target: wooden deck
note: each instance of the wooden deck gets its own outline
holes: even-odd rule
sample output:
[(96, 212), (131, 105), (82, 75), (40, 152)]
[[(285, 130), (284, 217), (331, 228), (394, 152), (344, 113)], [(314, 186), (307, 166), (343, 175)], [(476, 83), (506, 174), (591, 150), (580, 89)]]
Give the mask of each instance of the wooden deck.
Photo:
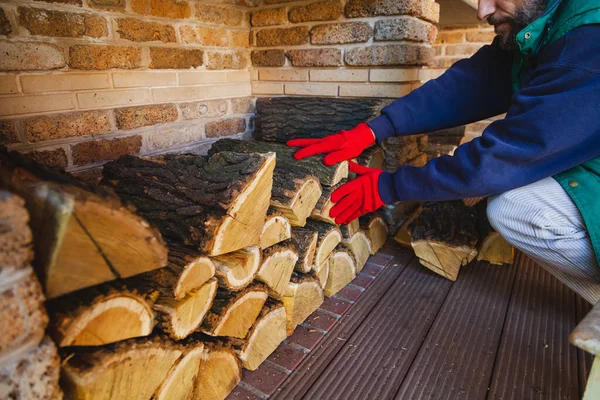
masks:
[[(592, 359), (568, 343), (567, 336), (591, 306), (522, 254), (517, 255), (514, 265), (501, 267), (480, 263), (474, 263), (462, 269), (458, 280), (453, 283), (431, 272), (420, 265), (410, 250), (399, 248), (390, 243), (384, 250), (386, 266), (356, 301), (323, 336), (303, 360), (280, 378), (280, 384), (268, 394), (254, 391), (252, 398), (291, 399), (497, 399), (577, 399), (581, 396)], [(245, 398), (238, 392), (235, 398)]]

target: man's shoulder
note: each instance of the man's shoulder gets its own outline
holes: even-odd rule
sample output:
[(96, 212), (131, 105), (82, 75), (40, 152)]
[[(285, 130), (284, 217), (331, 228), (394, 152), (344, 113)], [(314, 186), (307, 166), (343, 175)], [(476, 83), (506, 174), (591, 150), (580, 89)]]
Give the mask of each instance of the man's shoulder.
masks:
[(596, 73), (600, 73), (600, 24), (590, 24), (574, 28), (559, 39), (548, 45), (539, 52), (538, 65), (555, 65), (561, 67), (569, 67), (578, 68)]

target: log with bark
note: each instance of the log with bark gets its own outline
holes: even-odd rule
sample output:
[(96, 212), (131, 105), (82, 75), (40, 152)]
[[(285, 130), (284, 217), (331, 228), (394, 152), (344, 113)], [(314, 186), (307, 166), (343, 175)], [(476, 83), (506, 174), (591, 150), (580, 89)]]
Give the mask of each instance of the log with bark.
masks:
[(280, 302), (269, 299), (263, 308), (256, 321), (252, 326), (245, 339), (232, 339), (231, 344), (238, 356), (244, 368), (251, 370), (256, 370), (266, 358), (277, 349), (281, 342), (287, 338), (286, 325), (287, 320), (284, 305)]
[(112, 191), (87, 185), (64, 173), (44, 167), (19, 154), (0, 150), (0, 186), (9, 189), (24, 199), (31, 218), (31, 225), (34, 237), (35, 267), (47, 297), (51, 298), (80, 289), (118, 278), (128, 277), (162, 267), (167, 264), (167, 250), (159, 232), (130, 208), (125, 207)]
[(115, 188), (120, 197), (138, 207), (139, 213), (157, 226), (165, 236), (188, 246), (192, 246), (211, 256), (220, 255), (258, 244), (269, 204), (275, 164), (275, 154), (246, 154), (224, 152), (208, 157), (187, 154), (147, 158), (125, 156), (104, 166), (103, 173), (103, 182)]
[(212, 342), (204, 341), (205, 350), (203, 353), (201, 365), (195, 384), (195, 388), (191, 399), (221, 400), (225, 399), (241, 380), (242, 374), (241, 364), (233, 349), (225, 346), (219, 342)]
[(260, 140), (284, 143), (290, 139), (301, 138), (319, 138), (333, 134), (343, 129), (348, 130), (363, 122), (367, 121), (379, 115), (382, 108), (392, 101), (388, 99), (353, 99), (302, 97), (266, 97), (257, 99), (257, 115), (256, 126), (257, 136)]
[(422, 210), (422, 206), (418, 205), (416, 209), (414, 209), (410, 215), (404, 221), (394, 238), (395, 241), (406, 247), (411, 247), (411, 237), (409, 228), (414, 220), (421, 214)]
[(334, 295), (349, 283), (356, 277), (356, 260), (354, 254), (350, 248), (340, 243), (334, 250), (330, 256), (329, 261), (329, 265), (330, 265), (328, 278), (324, 290), (325, 296), (330, 297)]
[(349, 248), (350, 248), (355, 257), (356, 265), (356, 273), (358, 273), (362, 270), (368, 259), (371, 253), (371, 242), (367, 235), (365, 231), (356, 232), (350, 239), (344, 238), (341, 242)]
[(318, 233), (318, 238), (315, 256), (314, 267), (318, 268), (320, 266), (326, 261), (333, 250), (342, 240), (342, 235), (341, 230), (337, 227), (326, 223), (315, 221), (308, 221), (306, 227)]
[(267, 216), (260, 238), (260, 246), (263, 250), (273, 245), (291, 238), (291, 225), (289, 219), (282, 213), (274, 209), (269, 209)]
[(357, 157), (357, 163), (370, 168), (383, 169), (385, 168), (385, 152), (380, 145), (375, 145), (366, 149), (362, 154)]
[(358, 218), (353, 220), (349, 223), (345, 225), (339, 225), (340, 229), (342, 233), (342, 237), (345, 239), (350, 239), (354, 234), (360, 230), (360, 223)]
[(66, 397), (70, 399), (92, 399), (96, 400), (111, 399), (149, 400), (161, 385), (171, 370), (173, 366), (182, 356), (186, 349), (184, 345), (175, 342), (165, 336), (157, 335), (147, 338), (130, 339), (102, 347), (87, 347), (66, 349), (63, 355), (61, 378)]
[(212, 336), (228, 336), (236, 338), (245, 338), (247, 333), (258, 316), (268, 296), (268, 289), (264, 284), (255, 283), (238, 292), (233, 292), (219, 288), (211, 310), (203, 322), (201, 328), (202, 332)]
[(204, 355), (204, 343), (195, 337), (185, 341), (182, 347), (182, 354), (175, 362), (170, 369), (152, 397), (152, 399), (159, 400), (186, 400), (191, 398), (196, 386), (195, 382), (197, 378)]
[(294, 268), (296, 272), (306, 273), (310, 272), (314, 264), (314, 260), (319, 236), (318, 232), (304, 227), (292, 227), (292, 233), (291, 242), (295, 247), (298, 252), (298, 260)]
[(199, 254), (197, 250), (172, 243), (169, 246), (169, 263), (167, 267), (152, 271), (151, 275), (152, 279), (161, 282), (161, 286), (172, 287), (172, 292), (175, 299), (183, 299), (187, 293), (199, 288), (215, 275), (215, 266), (212, 260), (208, 257)]
[(330, 268), (329, 255), (328, 257), (323, 263), (319, 265), (315, 265), (313, 268), (313, 271), (318, 279), (321, 286), (324, 289), (326, 285), (329, 275)]
[(377, 212), (384, 220), (388, 228), (388, 236), (394, 237), (406, 221), (421, 204), (417, 202), (398, 202), (393, 204), (387, 205), (379, 209)]
[(300, 274), (295, 272), (292, 276), (285, 295), (282, 300), (284, 305), (287, 317), (286, 327), (288, 337), (293, 333), (297, 325), (301, 324), (305, 319), (320, 307), (324, 299), (324, 295), (321, 283), (317, 277), (311, 274)]
[(464, 205), (462, 201), (425, 203), (421, 213), (409, 227), (409, 232), (411, 236), (411, 244), (422, 265), (450, 280), (455, 281), (461, 267), (469, 263), (477, 254), (476, 246), (478, 239), (476, 215), (474, 210)]
[(343, 181), (336, 185), (332, 187), (324, 187), (321, 195), (310, 215), (311, 219), (324, 222), (335, 225), (339, 225), (335, 221), (335, 219), (330, 216), (330, 211), (334, 204), (331, 198), (331, 194), (337, 189), (348, 181), (344, 179)]
[(371, 254), (374, 254), (382, 248), (385, 243), (387, 239), (388, 232), (388, 228), (383, 218), (379, 214), (375, 213), (371, 213), (366, 215), (359, 218), (360, 226), (365, 232), (371, 242)]
[(262, 264), (256, 276), (256, 280), (265, 283), (269, 288), (269, 295), (274, 298), (281, 299), (285, 292), (293, 271), (298, 260), (298, 252), (293, 244), (286, 242), (269, 247), (262, 252)]
[(243, 289), (253, 281), (262, 263), (262, 257), (260, 248), (257, 245), (212, 258), (216, 268), (215, 275), (219, 282), (220, 287), (233, 291), (238, 291)]
[[(326, 166), (322, 163), (323, 156), (310, 157), (302, 160), (296, 160), (292, 157), (296, 149), (289, 147), (284, 144), (263, 142), (264, 141), (247, 141), (235, 139), (221, 139), (212, 144), (209, 154), (213, 154), (225, 151), (233, 151), (245, 153), (252, 152), (264, 153), (267, 152), (273, 152), (277, 154), (277, 162), (278, 180), (274, 187), (284, 186), (284, 180), (290, 180), (299, 173), (302, 176), (307, 173), (316, 177), (322, 186), (334, 186), (348, 176), (348, 166), (347, 162), (341, 162), (330, 167)], [(272, 195), (277, 199), (276, 193)]]
[(427, 145), (427, 135), (412, 135), (408, 136), (394, 136), (387, 139), (382, 143), (382, 147), (385, 153), (385, 168), (390, 171), (394, 171), (399, 167), (407, 164), (422, 154)]

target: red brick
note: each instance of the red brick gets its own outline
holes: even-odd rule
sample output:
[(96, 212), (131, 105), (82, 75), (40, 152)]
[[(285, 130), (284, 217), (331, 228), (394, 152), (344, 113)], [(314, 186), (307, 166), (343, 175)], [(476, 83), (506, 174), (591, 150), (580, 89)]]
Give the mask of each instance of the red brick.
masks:
[(312, 49), (290, 50), (287, 54), (290, 59), (293, 66), (300, 67), (324, 67), (341, 66), (343, 65), (341, 49), (328, 49)]
[(261, 47), (268, 46), (297, 45), (309, 44), (309, 28), (305, 26), (296, 26), (298, 27), (286, 28), (280, 28), (264, 29), (258, 32), (256, 38), (257, 46)]
[(277, 25), (283, 24), (287, 22), (287, 16), (285, 8), (271, 8), (252, 12), (251, 18), (251, 22), (252, 26), (257, 27)]
[(131, 18), (125, 18), (123, 19), (117, 19), (118, 27), (117, 31), (121, 38), (137, 42), (154, 41), (161, 41), (166, 43), (171, 42), (176, 42), (176, 36), (174, 26), (153, 22), (149, 22)]
[(261, 400), (261, 398), (244, 389), (240, 386), (239, 385), (234, 388), (234, 389), (226, 398), (226, 400)]
[(98, 140), (76, 144), (72, 146), (73, 161), (75, 165), (85, 165), (102, 161), (114, 160), (123, 155), (138, 153), (142, 144), (142, 140), (141, 136), (137, 135), (128, 137), (109, 140)]
[(67, 166), (67, 157), (65, 152), (63, 148), (58, 148), (54, 150), (47, 150), (33, 151), (27, 154), (27, 156), (39, 163), (45, 165), (53, 167), (66, 168)]
[(318, 21), (337, 20), (342, 14), (343, 8), (341, 2), (338, 0), (328, 0), (309, 4), (310, 5), (302, 6), (292, 8), (289, 13), (289, 17), (290, 21), (296, 23), (312, 21)]
[(288, 339), (288, 343), (296, 344), (310, 350), (314, 349), (319, 342), (324, 336), (324, 334), (314, 329), (307, 328), (302, 326), (297, 326), (294, 332)]
[(134, 47), (103, 45), (75, 45), (70, 47), (69, 52), (69, 66), (74, 69), (84, 69), (88, 70), (97, 69), (103, 70), (112, 68), (129, 69), (141, 67), (141, 49)]
[(202, 66), (203, 62), (203, 51), (194, 49), (165, 48), (153, 47), (150, 50), (151, 63), (149, 68), (154, 69), (187, 69)]
[(260, 67), (279, 67), (285, 65), (285, 54), (284, 50), (263, 50), (261, 51), (252, 51), (251, 56), (253, 66)]
[(440, 8), (439, 4), (432, 0), (405, 0), (401, 1), (395, 0), (349, 0), (345, 8), (345, 15), (350, 18), (380, 16), (397, 15), (410, 15), (422, 18), (435, 23), (439, 22), (439, 12)]
[(317, 310), (306, 319), (305, 324), (310, 325), (311, 327), (320, 329), (328, 332), (338, 322), (338, 318), (326, 313)]
[(348, 23), (339, 23), (320, 25), (313, 27), (310, 32), (311, 40), (311, 44), (340, 44), (365, 42), (369, 40), (373, 34), (373, 30), (369, 24), (365, 22), (352, 22)]
[(375, 277), (379, 275), (383, 269), (383, 267), (379, 265), (367, 262), (367, 263), (363, 269), (362, 268), (361, 274), (364, 274), (369, 275)]
[(164, 105), (150, 105), (135, 107), (122, 108), (114, 110), (118, 128), (124, 130), (137, 128), (145, 126), (167, 123), (176, 121), (178, 117), (178, 112), (176, 106), (168, 103)]
[(144, 15), (148, 15), (160, 17), (180, 19), (183, 18), (189, 18), (191, 15), (191, 8), (187, 1), (183, 0), (132, 0), (131, 3), (132, 10), (136, 13)]
[(96, 15), (92, 14), (73, 13), (25, 7), (18, 7), (20, 25), (26, 28), (33, 35), (37, 35), (57, 37), (76, 37), (80, 38), (85, 36), (97, 38), (108, 35), (107, 23), (105, 19)]
[(357, 288), (346, 286), (333, 297), (337, 297), (345, 299), (354, 302), (361, 296), (363, 291)]
[(325, 310), (338, 315), (342, 316), (352, 305), (352, 304), (344, 300), (339, 298), (332, 297), (330, 298), (326, 298), (320, 307), (320, 309)]
[[(82, 4), (82, 0), (39, 0), (47, 3), (68, 4), (79, 6), (83, 5)], [(126, 0), (88, 0), (88, 3), (92, 1), (122, 1), (124, 2)]]
[(283, 343), (266, 359), (282, 367), (292, 371), (300, 364), (307, 354), (304, 352), (285, 343)]
[(238, 52), (227, 52), (207, 51), (207, 57), (206, 68), (211, 70), (228, 69), (242, 69), (246, 67), (247, 63), (247, 59), (242, 53)]
[(243, 370), (242, 381), (246, 384), (250, 385), (268, 395), (272, 395), (275, 391), (283, 382), (287, 378), (287, 374), (277, 369), (276, 367), (269, 363), (262, 363), (256, 371)]
[(360, 287), (364, 289), (368, 288), (370, 285), (374, 280), (374, 278), (370, 275), (361, 273), (357, 274), (359, 275), (350, 283), (356, 286)]
[(244, 19), (244, 12), (230, 7), (221, 7), (209, 5), (197, 4), (196, 7), (196, 18), (202, 22), (203, 22), (221, 25), (237, 26), (241, 25)]
[(348, 65), (355, 66), (372, 66), (379, 65), (383, 66), (400, 65), (427, 65), (433, 61), (434, 51), (432, 48), (416, 44), (396, 44), (392, 45), (358, 47), (350, 49), (345, 53), (345, 61)]

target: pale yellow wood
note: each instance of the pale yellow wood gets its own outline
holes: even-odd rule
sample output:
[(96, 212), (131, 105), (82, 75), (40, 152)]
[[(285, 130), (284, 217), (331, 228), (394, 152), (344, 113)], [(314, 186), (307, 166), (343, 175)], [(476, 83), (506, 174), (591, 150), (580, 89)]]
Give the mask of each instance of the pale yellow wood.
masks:
[(342, 240), (342, 236), (340, 231), (336, 229), (337, 230), (332, 230), (326, 233), (324, 237), (319, 237), (318, 245), (315, 257), (315, 265), (317, 269), (326, 261), (333, 250)]
[(318, 280), (312, 277), (305, 277), (297, 280), (292, 280), (289, 284), (285, 295), (282, 300), (284, 305), (287, 317), (286, 329), (288, 336), (292, 334), (297, 325), (301, 323), (323, 303), (324, 295), (322, 287)]
[(422, 211), (422, 207), (420, 205), (402, 225), (398, 232), (394, 238), (394, 240), (402, 245), (407, 247), (411, 247), (411, 236), (408, 229), (409, 225), (420, 215)]
[(291, 224), (287, 217), (283, 215), (273, 215), (268, 217), (261, 233), (260, 240), (260, 248), (265, 249), (273, 245), (291, 238)]
[[(281, 299), (284, 294), (298, 260), (298, 254), (292, 247), (282, 245), (266, 250), (263, 256), (263, 262), (256, 276), (256, 280), (264, 283), (269, 287), (271, 296), (277, 299)], [(277, 249), (272, 251), (270, 249)]]
[(180, 299), (184, 297), (187, 293), (200, 287), (210, 280), (215, 274), (215, 266), (211, 259), (207, 257), (198, 257), (197, 259), (187, 264), (184, 268), (176, 285), (175, 284), (174, 292), (175, 298)]
[(314, 207), (318, 201), (322, 193), (322, 189), (318, 180), (314, 177), (306, 180), (296, 192), (291, 200), (288, 204), (283, 204), (271, 198), (271, 207), (279, 211), (287, 217), (292, 226), (304, 226)]
[[(478, 251), (474, 248), (469, 246), (450, 246), (446, 243), (441, 243), (433, 241), (421, 240), (412, 242), (412, 246), (417, 256), (423, 265), (452, 281), (456, 280), (461, 267), (466, 265), (476, 257)], [(443, 274), (439, 272), (443, 270)]]
[(238, 290), (243, 288), (249, 284), (253, 280), (261, 265), (262, 259), (260, 248), (257, 246), (250, 247), (212, 258), (216, 269), (215, 275), (219, 282), (220, 286), (233, 290)]
[(153, 398), (157, 400), (186, 400), (190, 399), (194, 389), (204, 351), (204, 347), (202, 343), (197, 343), (194, 348), (186, 351), (172, 367), (156, 392)]
[(286, 329), (286, 323), (287, 321), (285, 308), (280, 304), (279, 306), (271, 309), (259, 317), (248, 336), (247, 340), (243, 347), (238, 353), (240, 359), (244, 368), (251, 370), (257, 369), (260, 365), (271, 353), (277, 349), (281, 342), (287, 338)]
[(324, 291), (325, 296), (330, 297), (334, 295), (349, 283), (356, 277), (356, 271), (355, 262), (352, 256), (347, 251), (339, 251), (335, 250), (331, 255), (329, 259), (329, 272)]
[[(233, 302), (228, 303), (226, 307), (219, 311), (216, 321), (212, 326), (206, 325), (209, 321), (205, 321), (202, 331), (212, 336), (227, 336), (237, 338), (245, 338), (250, 328), (253, 324), (258, 316), (268, 296), (267, 291), (257, 290), (249, 290), (239, 296)], [(212, 312), (216, 311), (214, 306)]]
[(324, 262), (317, 267), (317, 265), (314, 266), (313, 269), (317, 278), (318, 278), (321, 288), (325, 288), (329, 276), (330, 266), (330, 255)]
[(370, 240), (367, 235), (364, 231), (358, 231), (349, 239), (343, 239), (342, 243), (349, 247), (352, 251), (355, 257), (356, 261), (356, 272), (358, 273), (362, 270), (368, 259), (371, 252), (371, 244)]
[(583, 398), (583, 400), (596, 400), (600, 399), (600, 356), (596, 355), (594, 359), (588, 378)]
[(368, 236), (371, 242), (371, 254), (374, 254), (381, 249), (387, 240), (388, 230), (387, 226), (383, 218), (379, 217), (375, 217), (370, 222), (367, 230)]
[(514, 247), (507, 242), (498, 232), (491, 232), (481, 241), (479, 252), (477, 256), (477, 260), (482, 261), (480, 260), (487, 261), (493, 265), (503, 265), (505, 264), (512, 265), (514, 258)]
[(206, 400), (224, 400), (241, 380), (241, 369), (236, 356), (232, 349), (220, 348), (218, 349), (205, 349), (202, 359), (202, 362), (196, 382), (196, 387), (192, 398)]

